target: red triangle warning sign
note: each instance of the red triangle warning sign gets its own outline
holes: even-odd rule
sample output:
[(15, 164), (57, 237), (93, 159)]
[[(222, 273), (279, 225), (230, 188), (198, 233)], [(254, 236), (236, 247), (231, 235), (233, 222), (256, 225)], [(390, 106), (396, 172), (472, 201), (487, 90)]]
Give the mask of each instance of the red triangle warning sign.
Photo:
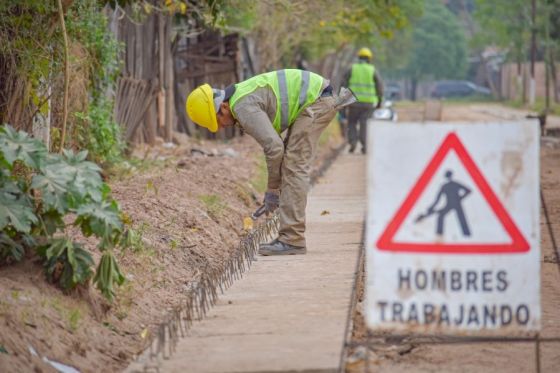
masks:
[[(449, 133), (414, 186), (385, 229), (377, 242), (379, 250), (397, 252), (439, 253), (458, 254), (494, 254), (527, 252), (530, 248), (528, 243), (492, 189), (455, 133)], [(417, 202), (443, 161), (452, 149), (471, 177), (498, 220), (511, 240), (511, 242), (503, 243), (486, 243), (482, 242), (468, 243), (422, 242), (401, 242), (394, 239), (401, 226)]]

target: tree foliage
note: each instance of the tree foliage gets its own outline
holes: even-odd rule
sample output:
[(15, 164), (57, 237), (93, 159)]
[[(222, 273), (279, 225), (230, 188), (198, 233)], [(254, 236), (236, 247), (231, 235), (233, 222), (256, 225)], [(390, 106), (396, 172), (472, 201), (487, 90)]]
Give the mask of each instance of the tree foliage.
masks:
[(478, 30), (473, 39), (473, 42), (476, 47), (491, 45), (507, 50), (510, 58), (516, 61), (521, 61), (526, 59), (530, 37), (531, 25), (531, 5), (530, 1), (520, 0), (476, 0), (475, 18), (479, 25)]
[(416, 86), (419, 81), (429, 78), (436, 79), (450, 79), (463, 77), (466, 69), (467, 59), (467, 43), (464, 35), (464, 31), (456, 16), (450, 11), (438, 0), (426, 0), (423, 15), (414, 21), (412, 27), (397, 32), (394, 39), (386, 41), (381, 49), (382, 55), (380, 66), (384, 75), (394, 78), (409, 78), (412, 83), (412, 93), (414, 99)]
[(424, 15), (414, 27), (411, 56), (409, 63), (406, 69), (413, 78), (420, 79), (430, 76), (437, 79), (442, 78), (461, 78), (465, 71), (467, 59), (466, 43), (463, 31), (456, 17), (439, 2), (435, 0), (427, 2)]
[(97, 286), (108, 299), (113, 299), (115, 284), (122, 284), (124, 279), (112, 254), (112, 249), (127, 245), (127, 238), (118, 205), (110, 196), (110, 189), (101, 179), (99, 166), (86, 160), (87, 151), (76, 153), (66, 150), (61, 154), (48, 153), (46, 148), (40, 141), (30, 138), (26, 133), (15, 131), (12, 127), (5, 125), (0, 130), (0, 261), (22, 260), (27, 249), (34, 250), (43, 259), (47, 278), (65, 289), (71, 289), (80, 284), (87, 284), (94, 273), (92, 267), (94, 263), (90, 253), (80, 244), (71, 240), (66, 234), (67, 221), (74, 219), (71, 225), (79, 228), (85, 236), (97, 236), (100, 240), (98, 247), (103, 253), (94, 281)]
[(294, 65), (297, 59), (303, 57), (310, 61), (320, 58), (329, 52), (335, 51), (346, 44), (371, 45), (378, 39), (392, 37), (395, 31), (406, 26), (410, 17), (421, 12), (422, 0), (329, 0), (325, 1), (287, 0), (270, 0), (254, 2), (239, 0), (223, 1), (225, 9), (224, 13), (225, 17), (221, 26), (244, 30), (256, 37), (257, 47), (263, 70), (286, 66)]
[[(63, 46), (58, 9), (55, 1), (29, 0), (8, 0), (0, 4), (0, 122), (9, 122), (17, 128), (31, 132), (33, 122), (40, 118), (51, 117), (51, 134), (53, 148), (60, 147), (59, 129), (61, 125)], [(114, 85), (120, 66), (118, 57), (119, 45), (111, 34), (100, 2), (96, 0), (64, 0), (63, 5), (69, 41), (71, 78), (70, 87), (70, 141), (65, 144), (76, 149), (87, 149), (91, 159), (98, 162), (115, 161), (122, 152), (123, 146), (120, 136), (120, 128), (112, 119), (113, 103), (106, 98), (108, 90)]]

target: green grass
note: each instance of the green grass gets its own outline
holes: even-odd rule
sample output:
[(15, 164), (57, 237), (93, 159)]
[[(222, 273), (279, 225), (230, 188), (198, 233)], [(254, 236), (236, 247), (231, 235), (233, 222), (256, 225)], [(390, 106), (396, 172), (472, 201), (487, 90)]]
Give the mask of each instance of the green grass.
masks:
[(169, 157), (164, 160), (154, 159), (143, 159), (135, 157), (131, 157), (121, 160), (123, 161), (109, 165), (105, 170), (109, 179), (114, 181), (125, 180), (137, 174), (145, 173), (157, 169), (161, 169), (173, 165), (175, 161), (174, 157)]
[(267, 190), (268, 180), (268, 173), (265, 156), (262, 154), (258, 156), (257, 162), (257, 166), (250, 181), (251, 186), (259, 193), (263, 193)]
[(444, 103), (461, 104), (482, 103), (492, 103), (499, 102), (499, 101), (491, 97), (485, 96), (471, 95), (473, 96), (461, 97), (446, 98), (441, 101)]
[(76, 308), (76, 309), (71, 309), (68, 315), (68, 325), (71, 331), (74, 332), (78, 329), (80, 320), (82, 319), (82, 316), (80, 310)]
[(199, 198), (204, 205), (208, 214), (213, 218), (216, 219), (222, 214), (223, 210), (227, 207), (226, 203), (222, 200), (220, 196), (213, 194), (208, 195), (200, 195)]
[(331, 139), (340, 139), (341, 137), (340, 125), (338, 121), (339, 120), (333, 120), (321, 134), (319, 140), (318, 145), (319, 143), (319, 147), (322, 147), (330, 142)]
[(124, 250), (131, 250), (134, 254), (143, 255), (150, 257), (154, 256), (156, 252), (152, 247), (147, 247), (144, 242), (144, 234), (150, 229), (150, 225), (146, 222), (142, 222), (133, 228), (129, 228), (128, 247)]
[[(503, 104), (507, 106), (519, 109), (524, 109), (536, 112), (538, 113), (543, 111), (546, 105), (545, 98), (537, 98), (534, 105), (529, 105), (528, 103), (524, 103), (520, 100), (512, 100), (504, 101)], [(553, 98), (551, 98), (550, 103), (550, 110), (549, 114), (560, 115), (560, 103), (555, 103)]]

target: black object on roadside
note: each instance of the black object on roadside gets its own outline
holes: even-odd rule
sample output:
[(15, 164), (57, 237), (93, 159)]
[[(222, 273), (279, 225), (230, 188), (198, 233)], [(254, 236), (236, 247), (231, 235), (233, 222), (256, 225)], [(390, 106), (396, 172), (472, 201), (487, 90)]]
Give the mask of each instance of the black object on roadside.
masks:
[(266, 212), (266, 206), (267, 205), (263, 204), (252, 214), (251, 213), (251, 217), (254, 221), (255, 220)]

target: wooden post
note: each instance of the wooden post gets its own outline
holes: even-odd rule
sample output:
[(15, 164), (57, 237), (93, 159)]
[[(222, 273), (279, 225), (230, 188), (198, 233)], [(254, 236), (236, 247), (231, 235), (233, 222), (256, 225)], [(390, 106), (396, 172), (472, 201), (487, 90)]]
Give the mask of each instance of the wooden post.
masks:
[(164, 131), (165, 121), (165, 42), (165, 18), (163, 14), (159, 13), (157, 18), (158, 26), (158, 81), (159, 81), (157, 98), (158, 128), (158, 132), (161, 136)]
[(530, 71), (529, 94), (529, 103), (531, 106), (535, 104), (535, 96), (536, 92), (535, 79), (535, 64), (537, 51), (536, 40), (537, 27), (536, 22), (536, 0), (532, 0), (531, 7), (531, 60)]
[(145, 135), (146, 141), (150, 146), (154, 146), (156, 142), (157, 130), (157, 124), (156, 126), (157, 118), (157, 109), (155, 104), (151, 104), (145, 114)]
[(38, 107), (37, 112), (33, 118), (32, 127), (33, 137), (39, 139), (44, 143), (48, 150), (50, 150), (50, 133), (52, 113), (51, 94), (52, 87), (49, 83), (45, 82), (44, 83), (46, 86), (45, 94), (47, 98), (46, 102), (42, 105), (47, 105), (47, 111), (46, 115), (43, 115), (40, 110), (42, 106)]
[(164, 71), (165, 103), (165, 123), (164, 138), (166, 142), (172, 142), (172, 133), (174, 120), (173, 103), (173, 57), (171, 49), (171, 29), (172, 25), (170, 16), (165, 16), (165, 23), (164, 52)]

